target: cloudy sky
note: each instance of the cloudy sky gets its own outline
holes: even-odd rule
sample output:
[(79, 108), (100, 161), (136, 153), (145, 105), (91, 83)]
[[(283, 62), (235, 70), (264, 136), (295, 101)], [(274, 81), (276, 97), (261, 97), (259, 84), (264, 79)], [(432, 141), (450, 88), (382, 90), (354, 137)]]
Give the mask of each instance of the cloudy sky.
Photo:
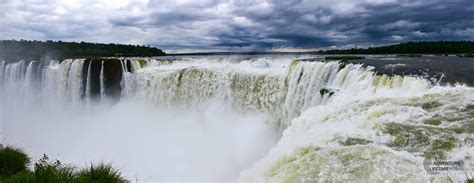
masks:
[(279, 51), (308, 50), (326, 48), (364, 47), (415, 40), (474, 40), (474, 0), (200, 0), (25, 0), (1, 0), (0, 9), (0, 39), (25, 39), (48, 40), (84, 41), (109, 43), (146, 44), (161, 48), (167, 52), (212, 51)]

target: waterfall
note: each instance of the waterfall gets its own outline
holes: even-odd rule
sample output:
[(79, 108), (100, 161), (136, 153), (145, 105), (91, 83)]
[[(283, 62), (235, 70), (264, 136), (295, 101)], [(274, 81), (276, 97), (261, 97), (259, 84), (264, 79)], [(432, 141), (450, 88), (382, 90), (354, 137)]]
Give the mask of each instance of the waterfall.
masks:
[(68, 83), (69, 91), (71, 98), (71, 103), (74, 107), (75, 106), (79, 104), (82, 98), (83, 90), (83, 81), (82, 76), (83, 72), (84, 60), (74, 60), (71, 64), (69, 73), (68, 75), (69, 79)]
[(58, 86), (58, 90), (59, 94), (58, 96), (61, 104), (67, 104), (70, 100), (72, 97), (69, 88), (72, 83), (68, 82), (69, 80), (70, 82), (70, 74), (73, 75), (69, 72), (73, 61), (74, 60), (69, 59), (62, 61), (59, 65), (59, 69), (57, 75), (55, 79), (59, 80)]
[(92, 78), (91, 72), (91, 68), (92, 62), (89, 62), (88, 67), (86, 68), (88, 68), (87, 72), (86, 89), (86, 101), (87, 99), (89, 103), (90, 102), (91, 92), (91, 88), (92, 86), (91, 85), (92, 83), (91, 78), (92, 80), (91, 76)]
[(4, 81), (3, 85), (4, 89), (4, 95), (8, 96), (12, 95), (16, 95), (20, 96), (19, 100), (6, 99), (5, 103), (6, 102), (10, 102), (11, 106), (15, 106), (23, 104), (21, 100), (25, 97), (21, 96), (24, 94), (24, 89), (25, 85), (23, 84), (25, 81), (24, 61), (14, 63), (5, 65), (5, 70), (3, 75)]
[(26, 86), (31, 85), (32, 81), (34, 78), (33, 79), (34, 73), (34, 66), (36, 62), (37, 61), (32, 61), (31, 63), (30, 61), (27, 67), (25, 75), (25, 84)]
[[(3, 87), (4, 73), (5, 61), (0, 61), (0, 85), (1, 83)], [(0, 88), (2, 88), (1, 86)]]
[(121, 97), (126, 97), (130, 95), (131, 90), (130, 81), (129, 71), (127, 69), (127, 60), (124, 60), (120, 62), (122, 69), (122, 76), (120, 84), (121, 90), (122, 88)]
[[(260, 110), (270, 112), (283, 131), (292, 119), (299, 116), (301, 112), (314, 106), (326, 104), (332, 95), (349, 90), (356, 95), (361, 92), (382, 93), (388, 88), (393, 91), (404, 90), (410, 91), (425, 90), (429, 87), (429, 83), (412, 77), (389, 77), (385, 75), (379, 76), (370, 70), (359, 65), (349, 65), (341, 69), (337, 62), (303, 62), (295, 61), (290, 63), (282, 74), (266, 73), (255, 73), (237, 72), (220, 68), (200, 68), (196, 67), (171, 69), (167, 66), (158, 66), (151, 72), (139, 72), (135, 74), (137, 96), (151, 100), (160, 105), (171, 105), (196, 106), (217, 97), (229, 102), (238, 109), (251, 111)], [(410, 86), (404, 88), (403, 84), (413, 82)]]
[(104, 74), (104, 61), (101, 62), (100, 78), (100, 95), (101, 99), (104, 99), (105, 97), (105, 89)]
[[(333, 95), (350, 92), (354, 97), (361, 95), (375, 95), (395, 93), (400, 96), (409, 96), (428, 90), (430, 86), (428, 81), (412, 77), (400, 76), (390, 77), (386, 75), (377, 75), (369, 69), (358, 65), (350, 64), (343, 68), (336, 62), (316, 62), (286, 61), (271, 69), (258, 69), (254, 73), (235, 69), (248, 66), (244, 62), (233, 65), (227, 65), (228, 68), (214, 67), (215, 63), (184, 62), (190, 65), (183, 65), (179, 62), (162, 64), (155, 60), (137, 60), (121, 61), (120, 65), (122, 74), (120, 82), (121, 96), (133, 96), (153, 101), (157, 104), (165, 106), (184, 106), (191, 107), (200, 105), (210, 100), (218, 100), (225, 101), (239, 110), (246, 111), (260, 110), (270, 113), (274, 121), (284, 130), (294, 118), (300, 115), (304, 111), (315, 106), (324, 105), (330, 101)], [(53, 95), (64, 103), (78, 104), (84, 98), (89, 101), (92, 96), (93, 66), (92, 61), (85, 66), (86, 62), (82, 59), (67, 59), (60, 63), (52, 62), (47, 66), (36, 70), (42, 70), (44, 83), (41, 90), (46, 95)], [(1, 76), (5, 86), (12, 92), (22, 93), (34, 84), (33, 79), (35, 62), (30, 62), (25, 70), (25, 61), (15, 63), (1, 64)], [(99, 94), (101, 98), (106, 98), (105, 73), (105, 65), (103, 60), (100, 64), (99, 81)], [(127, 62), (132, 65), (132, 73), (127, 71)], [(262, 72), (258, 70), (269, 70), (272, 72)]]
[[(467, 165), (474, 165), (468, 158), (474, 156), (472, 146), (472, 127), (474, 95), (473, 89), (464, 85), (448, 86), (434, 85), (428, 80), (415, 76), (392, 76), (375, 73), (372, 68), (358, 64), (341, 64), (337, 62), (312, 62), (298, 61), (293, 58), (275, 59), (262, 58), (236, 61), (210, 57), (197, 57), (170, 61), (136, 58), (120, 61), (119, 71), (112, 70), (107, 61), (87, 62), (83, 59), (67, 59), (60, 62), (52, 61), (44, 66), (35, 62), (25, 62), (7, 63), (0, 60), (0, 72), (1, 112), (5, 114), (6, 104), (14, 109), (33, 101), (46, 108), (82, 107), (82, 103), (88, 103), (98, 96), (112, 100), (110, 78), (119, 78), (120, 95), (114, 100), (144, 100), (165, 108), (183, 108), (200, 109), (214, 102), (223, 103), (239, 113), (261, 113), (268, 116), (268, 122), (277, 127), (280, 138), (278, 143), (267, 155), (241, 174), (241, 182), (261, 181), (270, 182), (283, 179), (288, 181), (307, 180), (348, 181), (352, 179), (360, 181), (389, 179), (401, 181), (408, 180), (424, 181), (431, 180), (445, 180), (440, 176), (427, 174), (422, 168), (424, 158), (454, 158), (465, 160)], [(337, 177), (332, 173), (348, 175)], [(394, 170), (392, 161), (398, 165)], [(383, 168), (391, 171), (380, 172)]]
[[(0, 60), (0, 96), (4, 96), (4, 92), (5, 88), (4, 83), (4, 73), (5, 61)], [(0, 105), (0, 118), (2, 118), (4, 111), (4, 106), (2, 105)], [(3, 98), (5, 97), (0, 97), (0, 104), (4, 103), (5, 102)], [(1, 134), (2, 128), (0, 124), (0, 134)], [(1, 138), (2, 135), (0, 135)]]
[[(235, 69), (239, 67), (248, 67), (247, 63), (243, 62), (235, 65), (228, 65), (229, 68), (214, 67), (215, 63), (183, 62), (190, 65), (184, 65), (180, 62), (157, 64), (162, 61), (133, 59), (129, 61), (121, 61), (120, 66), (122, 74), (120, 82), (121, 96), (132, 96), (153, 101), (157, 104), (165, 106), (182, 106), (193, 107), (204, 104), (210, 100), (226, 101), (230, 105), (241, 111), (252, 111), (259, 110), (271, 113), (274, 121), (283, 131), (292, 119), (298, 116), (304, 111), (312, 107), (326, 104), (332, 96), (345, 91), (349, 91), (355, 95), (361, 92), (368, 92), (373, 94), (396, 91), (401, 90), (411, 91), (415, 90), (426, 90), (430, 84), (424, 80), (404, 76), (390, 77), (385, 75), (379, 76), (370, 70), (359, 65), (348, 64), (344, 69), (336, 62), (315, 62), (289, 61), (278, 63), (278, 67), (258, 69), (259, 70), (268, 70), (272, 72), (248, 72)], [(82, 99), (90, 100), (92, 96), (93, 69), (94, 65), (90, 62), (86, 65), (84, 59), (66, 59), (60, 63), (52, 62), (47, 66), (37, 70), (44, 70), (42, 92), (46, 95), (53, 95), (64, 103), (79, 104)], [(20, 92), (34, 84), (33, 80), (34, 62), (29, 63), (25, 73), (24, 69), (25, 61), (4, 65), (5, 72), (2, 76), (8, 85), (15, 85), (21, 83), (21, 87), (8, 87)], [(99, 74), (99, 98), (106, 98), (105, 73), (105, 63), (101, 60)], [(131, 64), (133, 73), (127, 71), (127, 63)]]
[(24, 96), (24, 100), (25, 104), (23, 105), (27, 105), (28, 102), (32, 100), (33, 100), (35, 85), (34, 81), (35, 77), (34, 70), (35, 61), (33, 61), (28, 64), (25, 75), (25, 80), (23, 84)]

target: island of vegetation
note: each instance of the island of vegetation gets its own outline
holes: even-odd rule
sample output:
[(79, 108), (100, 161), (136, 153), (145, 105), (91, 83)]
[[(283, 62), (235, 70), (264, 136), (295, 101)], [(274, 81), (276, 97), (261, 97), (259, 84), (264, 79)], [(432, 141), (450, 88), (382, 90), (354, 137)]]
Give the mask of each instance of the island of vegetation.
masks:
[(362, 56), (344, 55), (340, 55), (338, 56), (327, 56), (326, 55), (325, 60), (358, 60), (366, 58)]
[(73, 58), (98, 57), (141, 57), (164, 56), (165, 52), (157, 48), (148, 46), (133, 45), (113, 44), (114, 43), (106, 44), (98, 43), (76, 42), (50, 41), (7, 40), (0, 41), (0, 59), (9, 61), (26, 60), (56, 59)]
[(470, 41), (434, 41), (430, 42), (409, 42), (386, 46), (376, 47), (363, 48), (341, 49), (326, 50), (322, 50), (314, 52), (320, 54), (411, 54), (408, 56), (418, 56), (415, 54), (463, 54), (463, 56), (471, 56), (474, 52), (474, 42)]

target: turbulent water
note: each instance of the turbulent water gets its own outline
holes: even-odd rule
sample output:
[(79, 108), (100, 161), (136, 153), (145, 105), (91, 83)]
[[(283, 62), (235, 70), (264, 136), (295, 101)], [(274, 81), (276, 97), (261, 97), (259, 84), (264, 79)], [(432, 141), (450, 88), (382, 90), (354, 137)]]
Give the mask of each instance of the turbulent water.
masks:
[[(112, 162), (122, 170), (131, 181), (210, 181), (273, 182), (340, 182), (344, 181), (365, 182), (379, 182), (385, 180), (400, 182), (444, 182), (452, 180), (464, 181), (472, 175), (474, 148), (474, 89), (465, 85), (441, 86), (421, 77), (376, 74), (371, 67), (355, 64), (316, 61), (308, 62), (296, 60), (306, 56), (228, 57), (181, 57), (162, 60), (136, 58), (120, 60), (120, 80), (115, 89), (119, 94), (112, 92), (110, 70), (105, 62), (92, 67), (92, 63), (82, 59), (64, 61), (0, 63), (0, 134), (4, 143), (19, 145), (37, 157), (43, 153), (52, 154), (55, 158), (80, 165), (100, 161)], [(463, 170), (434, 173), (424, 170), (424, 161), (435, 159), (463, 161)]]

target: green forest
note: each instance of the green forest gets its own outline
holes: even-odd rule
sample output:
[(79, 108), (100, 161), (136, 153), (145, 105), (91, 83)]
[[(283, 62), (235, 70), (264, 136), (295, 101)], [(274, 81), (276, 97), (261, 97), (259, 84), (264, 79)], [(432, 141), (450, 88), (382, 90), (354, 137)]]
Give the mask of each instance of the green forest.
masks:
[[(13, 61), (22, 60), (60, 59), (69, 58), (100, 57), (139, 57), (162, 56), (167, 55), (162, 50), (154, 47), (137, 45), (109, 44), (98, 43), (78, 42), (48, 41), (8, 40), (0, 41), (0, 59)], [(409, 42), (386, 46), (363, 48), (324, 50), (313, 52), (303, 52), (314, 54), (464, 54), (464, 56), (471, 56), (474, 52), (474, 41), (432, 41), (430, 42)], [(215, 53), (199, 53), (177, 54), (175, 55), (203, 55), (242, 54), (293, 54), (295, 53), (275, 52), (217, 52)]]
[(23, 59), (28, 60), (55, 59), (72, 58), (95, 57), (126, 57), (139, 56), (143, 57), (156, 56), (164, 56), (165, 52), (155, 47), (135, 45), (111, 44), (80, 42), (47, 41), (9, 40), (0, 41), (0, 59), (14, 61)]
[(343, 50), (338, 49), (330, 50), (321, 50), (316, 53), (323, 54), (470, 54), (474, 53), (474, 42), (470, 41), (433, 41), (431, 42), (409, 42), (386, 46), (377, 47), (361, 48), (343, 49)]

